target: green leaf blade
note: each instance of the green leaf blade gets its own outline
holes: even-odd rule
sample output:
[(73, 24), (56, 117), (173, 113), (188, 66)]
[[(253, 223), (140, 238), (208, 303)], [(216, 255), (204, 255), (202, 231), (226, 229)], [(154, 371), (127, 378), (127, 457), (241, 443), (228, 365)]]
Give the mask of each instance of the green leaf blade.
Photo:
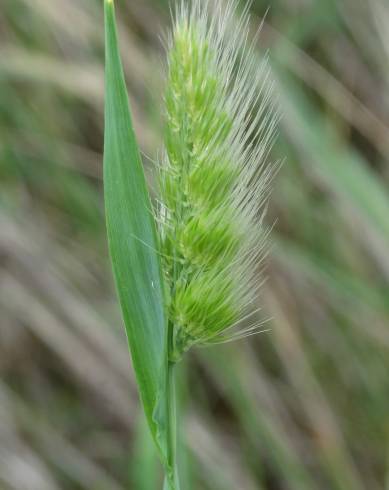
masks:
[(146, 416), (154, 439), (160, 452), (162, 459), (166, 459), (166, 440), (165, 391), (167, 372), (167, 331), (164, 307), (164, 297), (163, 284), (157, 246), (155, 223), (140, 156), (132, 124), (128, 98), (118, 46), (113, 0), (105, 0), (106, 61), (105, 126), (104, 157), (104, 191), (108, 239), (113, 271), (120, 301), (132, 360)]

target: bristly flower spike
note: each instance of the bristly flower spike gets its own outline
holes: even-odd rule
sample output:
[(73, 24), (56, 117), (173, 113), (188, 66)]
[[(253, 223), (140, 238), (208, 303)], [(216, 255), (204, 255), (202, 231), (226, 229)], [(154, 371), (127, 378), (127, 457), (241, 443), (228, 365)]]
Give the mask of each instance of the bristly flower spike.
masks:
[(276, 166), (266, 164), (276, 134), (277, 118), (269, 69), (266, 57), (259, 63), (254, 50), (254, 42), (248, 43), (248, 4), (237, 20), (237, 2), (233, 0), (221, 9), (221, 1), (193, 0), (191, 4), (182, 1), (175, 14), (173, 34), (169, 40), (167, 85), (165, 97), (166, 111), (165, 151), (159, 174), (161, 204), (158, 213), (160, 248), (168, 294), (167, 304), (170, 333), (169, 360), (175, 361), (194, 344), (202, 345), (226, 341), (252, 334), (259, 330), (260, 325), (240, 326), (255, 313), (253, 306), (262, 280), (257, 268), (266, 249), (268, 231), (263, 222), (270, 185)]

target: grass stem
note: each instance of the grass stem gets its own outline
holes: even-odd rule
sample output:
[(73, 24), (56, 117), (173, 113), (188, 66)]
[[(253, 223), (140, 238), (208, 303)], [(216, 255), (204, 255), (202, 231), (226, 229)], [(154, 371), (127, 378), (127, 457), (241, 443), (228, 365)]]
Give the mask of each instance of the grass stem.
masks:
[(167, 390), (168, 395), (167, 400), (168, 426), (167, 436), (168, 438), (167, 444), (168, 448), (168, 463), (171, 470), (170, 474), (167, 474), (165, 478), (164, 490), (180, 490), (179, 479), (177, 467), (177, 424), (175, 376), (175, 363), (169, 361), (168, 365)]

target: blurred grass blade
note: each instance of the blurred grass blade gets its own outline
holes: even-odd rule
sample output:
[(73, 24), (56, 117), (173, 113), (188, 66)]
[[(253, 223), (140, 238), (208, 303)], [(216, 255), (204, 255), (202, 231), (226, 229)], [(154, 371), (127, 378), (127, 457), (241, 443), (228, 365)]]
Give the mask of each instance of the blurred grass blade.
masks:
[(104, 157), (104, 187), (108, 238), (112, 264), (133, 363), (146, 416), (154, 439), (164, 461), (166, 456), (165, 441), (165, 391), (167, 368), (166, 348), (167, 344), (166, 326), (164, 313), (163, 290), (159, 260), (156, 250), (156, 230), (137, 143), (132, 125), (127, 92), (118, 47), (113, 0), (105, 0), (106, 58), (105, 130)]

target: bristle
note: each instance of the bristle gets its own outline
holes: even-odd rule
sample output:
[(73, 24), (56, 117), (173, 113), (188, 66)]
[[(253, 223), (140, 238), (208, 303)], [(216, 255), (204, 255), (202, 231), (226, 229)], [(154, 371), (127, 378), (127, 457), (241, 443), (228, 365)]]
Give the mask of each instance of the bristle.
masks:
[(169, 320), (174, 332), (170, 358), (176, 359), (193, 344), (205, 344), (243, 337), (254, 332), (258, 327), (249, 327), (230, 333), (232, 327), (239, 324), (254, 302), (261, 280), (256, 269), (266, 248), (267, 233), (262, 219), (275, 166), (266, 164), (275, 137), (277, 119), (267, 58), (258, 63), (253, 44), (248, 42), (248, 7), (237, 17), (237, 3), (233, 0), (223, 9), (220, 1), (212, 3), (208, 0), (194, 0), (189, 7), (182, 1), (175, 14), (174, 29), (169, 42), (169, 60), (166, 95), (166, 116), (165, 155), (160, 170), (161, 207), (158, 219), (160, 234), (161, 252), (169, 297)]

